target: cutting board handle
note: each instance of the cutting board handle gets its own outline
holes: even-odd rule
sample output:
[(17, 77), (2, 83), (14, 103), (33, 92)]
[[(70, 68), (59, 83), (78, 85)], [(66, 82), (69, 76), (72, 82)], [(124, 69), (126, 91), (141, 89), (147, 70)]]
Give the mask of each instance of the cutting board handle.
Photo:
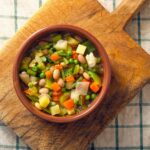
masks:
[(126, 25), (128, 22), (132, 17), (144, 3), (145, 2), (147, 1), (145, 0), (123, 0), (121, 4), (112, 12), (112, 17), (113, 15), (115, 19), (116, 17), (116, 23), (118, 24), (118, 28), (123, 29)]
[[(124, 29), (128, 22), (133, 16), (133, 15), (137, 13), (144, 3), (148, 1), (149, 0), (123, 0), (119, 6), (110, 14), (112, 18), (113, 21), (113, 25), (111, 24), (112, 27), (115, 27), (115, 30), (124, 30)], [(147, 70), (148, 66), (150, 66), (150, 56), (149, 54), (145, 52), (146, 53), (142, 56), (146, 58), (145, 59), (147, 63), (148, 64), (144, 67), (143, 65), (143, 70), (144, 68), (146, 73), (145, 77), (147, 78), (147, 82), (149, 80), (150, 82), (150, 70)], [(143, 49), (140, 50), (144, 51)]]

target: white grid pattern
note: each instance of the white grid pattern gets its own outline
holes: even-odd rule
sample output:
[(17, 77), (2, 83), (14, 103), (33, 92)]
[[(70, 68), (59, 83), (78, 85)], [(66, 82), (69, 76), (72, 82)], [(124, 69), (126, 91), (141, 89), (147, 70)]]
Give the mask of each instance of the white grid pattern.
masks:
[[(110, 150), (115, 149), (119, 150), (122, 149), (126, 150), (133, 149), (138, 150), (142, 149), (146, 149), (150, 150), (150, 118), (149, 120), (150, 112), (150, 101), (149, 103), (150, 97), (150, 83), (144, 87), (142, 92), (137, 95), (134, 99), (119, 115), (117, 120), (117, 124), (118, 136), (116, 141), (116, 120), (113, 121), (105, 130), (94, 142), (94, 147), (92, 144), (91, 149)], [(13, 36), (16, 30), (16, 29), (20, 28), (29, 17), (33, 15), (34, 12), (38, 10), (40, 4), (46, 0), (0, 0), (0, 41), (0, 48), (4, 44), (6, 40)], [(135, 17), (128, 25), (126, 31), (138, 42), (140, 39), (141, 43), (141, 46), (147, 50), (150, 54), (150, 0), (149, 4), (142, 9), (140, 16), (140, 20)], [(28, 149), (21, 141), (20, 139), (15, 136), (13, 132), (0, 122), (0, 150), (11, 149), (9, 150), (18, 149)], [(98, 0), (111, 12), (122, 0)], [(141, 35), (141, 40), (138, 35), (139, 26), (138, 28), (138, 21), (140, 21), (141, 27), (140, 31)], [(141, 136), (140, 128), (141, 114), (142, 116), (143, 127), (142, 130), (142, 134)], [(141, 96), (142, 93), (142, 103), (139, 104)], [(17, 21), (15, 16), (15, 15), (17, 15)], [(140, 111), (142, 107), (142, 112)], [(115, 147), (118, 146), (120, 147)]]

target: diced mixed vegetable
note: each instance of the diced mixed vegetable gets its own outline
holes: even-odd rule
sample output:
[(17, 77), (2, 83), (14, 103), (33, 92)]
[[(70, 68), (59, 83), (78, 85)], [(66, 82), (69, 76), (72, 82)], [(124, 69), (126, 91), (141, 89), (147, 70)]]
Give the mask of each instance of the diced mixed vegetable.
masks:
[(39, 110), (54, 116), (64, 116), (76, 114), (90, 106), (90, 103), (95, 100), (96, 97), (100, 91), (102, 86), (103, 72), (103, 68), (101, 60), (101, 56), (97, 55), (95, 46), (89, 41), (77, 35), (70, 33), (63, 33), (54, 33), (42, 40), (37, 42), (36, 46), (30, 50), (31, 52), (23, 59), (20, 67), (20, 71), (19, 76), (21, 80), (25, 85), (24, 92), (28, 99), (30, 99), (33, 105)]

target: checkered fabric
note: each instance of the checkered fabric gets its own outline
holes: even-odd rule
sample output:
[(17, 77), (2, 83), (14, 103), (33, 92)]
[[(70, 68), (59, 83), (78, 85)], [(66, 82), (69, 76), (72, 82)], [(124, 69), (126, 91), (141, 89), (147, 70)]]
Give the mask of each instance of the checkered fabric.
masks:
[[(119, 115), (105, 130), (94, 142), (89, 148), (91, 150), (150, 150), (150, 118), (149, 120), (150, 112), (150, 84), (147, 84), (134, 99)], [(12, 37), (20, 26), (24, 24), (24, 23), (42, 4), (46, 0), (0, 0), (0, 46), (2, 46), (8, 39)], [(136, 16), (132, 20), (128, 25), (126, 29), (129, 34), (150, 54), (150, 0), (147, 6)], [(12, 130), (8, 128), (0, 121), (0, 150), (10, 149), (11, 150), (25, 150), (29, 149), (13, 132)], [(99, 0), (109, 11), (113, 11), (122, 0)]]

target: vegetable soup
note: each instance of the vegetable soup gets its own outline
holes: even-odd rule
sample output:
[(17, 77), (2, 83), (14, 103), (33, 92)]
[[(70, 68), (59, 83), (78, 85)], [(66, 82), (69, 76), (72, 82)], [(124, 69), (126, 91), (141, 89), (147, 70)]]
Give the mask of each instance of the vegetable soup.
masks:
[(70, 33), (59, 32), (57, 33), (53, 33), (39, 41), (38, 41), (36, 45), (30, 49), (29, 54), (25, 57), (23, 59), (21, 63), (19, 72), (19, 76), (24, 85), (23, 89), (26, 96), (38, 110), (39, 110), (54, 116), (64, 116), (76, 114), (90, 106), (90, 103), (92, 103), (101, 90), (102, 85), (103, 73), (103, 67), (101, 57), (97, 53), (96, 47), (88, 40), (78, 35)]

